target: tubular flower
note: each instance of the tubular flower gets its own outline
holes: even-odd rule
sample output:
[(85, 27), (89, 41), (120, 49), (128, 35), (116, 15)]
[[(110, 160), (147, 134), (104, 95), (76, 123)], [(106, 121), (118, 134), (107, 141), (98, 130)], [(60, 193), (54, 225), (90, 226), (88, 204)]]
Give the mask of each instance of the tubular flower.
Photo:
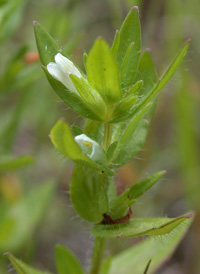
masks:
[(86, 135), (84, 134), (83, 134), (76, 136), (75, 139), (74, 139), (79, 146), (86, 155), (92, 160), (96, 162), (102, 163), (102, 164), (106, 162), (106, 157), (105, 153), (99, 144), (95, 141), (90, 138)]
[(47, 69), (48, 71), (51, 75), (53, 77), (57, 80), (59, 81), (72, 92), (76, 93), (78, 96), (78, 92), (71, 79), (70, 80), (70, 75), (74, 75), (80, 79), (82, 76), (80, 72), (72, 62), (67, 58), (62, 55), (62, 54), (59, 53), (55, 55), (55, 63), (53, 62), (51, 62), (47, 65)]

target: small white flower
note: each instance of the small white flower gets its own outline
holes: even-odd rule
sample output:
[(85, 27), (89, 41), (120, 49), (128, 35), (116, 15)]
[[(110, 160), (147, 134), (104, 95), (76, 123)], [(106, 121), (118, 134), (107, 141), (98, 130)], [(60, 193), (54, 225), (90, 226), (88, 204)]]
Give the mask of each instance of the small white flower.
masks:
[(88, 157), (92, 160), (96, 162), (105, 163), (106, 161), (106, 157), (105, 153), (99, 144), (95, 141), (90, 138), (86, 135), (84, 134), (82, 134), (75, 137), (76, 144), (77, 143), (84, 153), (86, 153)]
[(51, 75), (53, 77), (57, 80), (59, 81), (65, 86), (72, 92), (76, 93), (77, 95), (79, 94), (69, 76), (72, 74), (78, 77), (79, 78), (83, 77), (82, 76), (80, 72), (70, 60), (62, 55), (62, 54), (59, 53), (55, 55), (55, 64), (54, 62), (50, 62), (47, 66), (47, 69), (48, 71)]

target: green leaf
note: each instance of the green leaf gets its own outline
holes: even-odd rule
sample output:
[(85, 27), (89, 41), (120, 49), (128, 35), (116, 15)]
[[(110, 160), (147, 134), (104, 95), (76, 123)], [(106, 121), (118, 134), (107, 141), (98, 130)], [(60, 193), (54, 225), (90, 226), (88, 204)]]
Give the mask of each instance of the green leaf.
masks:
[(130, 87), (133, 83), (137, 70), (139, 59), (141, 48), (141, 34), (138, 7), (133, 7), (125, 19), (120, 30), (120, 40), (119, 44), (116, 58), (117, 62), (119, 65), (121, 76), (122, 89), (125, 90)]
[(134, 111), (132, 114), (132, 115), (136, 113), (138, 111), (145, 105), (147, 104), (154, 99), (159, 92), (164, 88), (167, 83), (171, 78), (174, 74), (180, 64), (185, 56), (187, 52), (191, 40), (188, 40), (184, 45), (175, 58), (164, 73), (159, 80), (150, 91), (151, 92), (148, 92), (146, 96), (143, 97), (134, 110)]
[(104, 101), (98, 92), (92, 88), (84, 78), (79, 78), (74, 75), (71, 74), (70, 77), (72, 81), (80, 95), (83, 101), (90, 110), (98, 117), (99, 117), (99, 120), (104, 120), (107, 113), (106, 105)]
[(54, 57), (58, 52), (62, 52), (61, 51), (59, 47), (55, 41), (43, 27), (36, 21), (33, 22), (37, 46), (41, 62), (45, 67), (49, 62), (54, 62)]
[(157, 75), (155, 67), (150, 50), (148, 49), (146, 49), (142, 54), (139, 63), (138, 72), (136, 77), (136, 81), (138, 81), (135, 85), (138, 83), (138, 85), (142, 78), (143, 84), (141, 88), (141, 92), (139, 94), (142, 96), (146, 95), (152, 87), (153, 87), (157, 80)]
[(77, 136), (83, 134), (83, 132), (81, 128), (76, 125), (72, 125), (71, 128), (74, 135)]
[(119, 30), (116, 30), (116, 31), (113, 43), (111, 49), (111, 51), (114, 57), (116, 58), (117, 53), (120, 41), (120, 35)]
[(109, 270), (111, 265), (112, 259), (112, 257), (107, 257), (103, 262), (100, 269), (99, 274), (109, 274)]
[(84, 53), (83, 56), (83, 62), (85, 69), (87, 69), (87, 65), (88, 57), (87, 53)]
[(131, 94), (137, 95), (138, 95), (138, 94), (140, 91), (142, 87), (143, 83), (143, 82), (144, 81), (140, 80), (138, 81), (131, 87), (130, 88), (126, 94), (126, 96), (133, 95)]
[[(156, 72), (153, 60), (149, 50), (146, 50), (142, 55), (140, 59), (138, 70), (138, 73), (136, 79), (136, 83), (133, 87), (133, 93), (136, 86), (136, 93), (137, 91), (137, 86), (138, 84), (140, 88), (141, 79), (140, 81), (141, 78), (143, 82), (142, 88), (140, 91), (139, 95), (145, 95), (154, 85), (157, 79)], [(142, 119), (140, 120), (139, 124), (135, 130), (135, 132), (132, 136), (132, 142), (131, 140), (132, 145), (127, 146), (127, 150), (126, 152), (128, 157), (127, 161), (131, 160), (140, 150), (145, 142), (147, 133), (149, 128), (151, 118), (153, 114), (153, 111), (155, 107), (155, 103), (150, 106), (145, 115), (146, 120)], [(135, 118), (133, 117), (128, 123), (126, 122), (121, 123), (117, 128), (117, 129), (116, 133), (114, 133), (118, 141), (118, 136), (122, 136), (124, 133), (124, 129), (129, 131), (128, 127), (129, 128), (131, 128), (131, 123), (134, 123)], [(122, 119), (117, 119), (113, 122), (120, 122), (121, 120)], [(134, 111), (135, 105), (131, 111), (130, 109), (130, 113)], [(122, 118), (127, 118), (129, 115), (126, 117), (125, 116)], [(128, 91), (127, 94), (128, 95), (130, 91)], [(125, 160), (124, 163), (126, 162)]]
[(85, 125), (84, 129), (84, 133), (91, 138), (101, 144), (103, 142), (104, 128), (104, 124), (101, 122), (88, 119), (88, 121), (87, 119)]
[(131, 94), (131, 95), (128, 96), (119, 101), (116, 105), (112, 115), (112, 122), (118, 119), (122, 120), (124, 115), (125, 117), (126, 115), (134, 105), (137, 102), (138, 98), (137, 96)]
[(118, 142), (117, 141), (113, 143), (109, 146), (107, 153), (108, 164), (110, 162), (113, 156), (115, 150), (117, 146)]
[(78, 214), (83, 218), (90, 222), (99, 223), (103, 218), (103, 213), (107, 212), (108, 207), (107, 196), (107, 178), (104, 173), (95, 170), (88, 167), (84, 165), (75, 165), (71, 182), (70, 193), (71, 200), (74, 207)]
[(0, 221), (0, 249), (5, 251), (6, 250), (14, 251), (19, 249), (23, 247), (29, 240), (38, 225), (44, 218), (55, 190), (55, 184), (48, 182), (38, 187), (27, 194), (21, 199), (12, 206), (7, 209), (5, 216), (2, 217)]
[(166, 171), (160, 171), (148, 177), (137, 183), (136, 183), (129, 189), (128, 194), (130, 200), (135, 199), (136, 199), (141, 196), (148, 190), (157, 182), (159, 181), (164, 174), (166, 174)]
[[(43, 67), (44, 70), (48, 80), (51, 85), (60, 98), (70, 107), (76, 112), (82, 115), (87, 118), (96, 119), (94, 120), (99, 120), (98, 116), (97, 116), (91, 112), (91, 110), (87, 108), (87, 107), (77, 96), (72, 93), (62, 84), (51, 76), (47, 71), (46, 69), (47, 68)], [(52, 37), (50, 36), (38, 22), (34, 21), (34, 26), (36, 41), (37, 46), (41, 62), (44, 66), (46, 66), (49, 62), (54, 62), (54, 58), (57, 53), (61, 51), (59, 47)]]
[[(155, 102), (149, 108), (145, 114), (145, 120), (141, 119), (137, 127), (134, 132), (134, 127), (132, 128), (131, 124), (135, 125), (134, 124), (135, 119), (134, 117), (128, 122), (123, 122), (118, 125), (114, 133), (115, 137), (113, 141), (118, 140), (118, 136), (122, 136), (131, 133), (129, 129), (133, 130), (133, 135), (129, 138), (130, 142), (126, 150), (124, 146), (125, 154), (122, 156), (122, 160), (127, 154), (127, 159), (122, 162), (121, 164), (125, 163), (133, 158), (140, 150), (144, 144), (149, 127), (151, 118), (153, 114), (155, 106)], [(137, 86), (138, 84), (140, 87), (141, 83), (141, 78), (143, 82), (142, 88), (140, 91), (139, 96), (144, 94), (153, 87), (155, 83), (157, 78), (154, 64), (149, 50), (146, 50), (143, 54), (140, 59), (137, 78), (136, 77), (137, 82), (132, 88), (134, 93), (138, 91)], [(127, 96), (131, 91), (131, 90), (127, 92)], [(118, 119), (114, 122), (119, 122), (120, 120)], [(125, 142), (124, 144), (126, 144), (126, 140)]]
[(50, 272), (45, 271), (41, 271), (33, 268), (29, 266), (23, 262), (12, 255), (11, 253), (7, 252), (6, 254), (8, 257), (13, 266), (14, 267), (18, 274), (50, 274)]
[(27, 166), (33, 163), (34, 162), (34, 158), (31, 156), (20, 156), (22, 157), (12, 158), (7, 158), (3, 159), (3, 157), (0, 161), (0, 172), (3, 172), (11, 170), (20, 168), (26, 166)]
[(99, 169), (104, 171), (112, 175), (113, 173), (112, 171), (91, 160), (90, 158), (83, 153), (81, 149), (75, 141), (70, 128), (68, 124), (62, 120), (59, 120), (52, 129), (50, 133), (50, 138), (52, 142), (56, 149), (62, 153), (73, 161), (77, 163), (84, 163), (95, 168), (95, 169)]
[(96, 120), (100, 120), (100, 118), (93, 113), (84, 103), (77, 95), (71, 92), (60, 82), (55, 79), (50, 75), (45, 67), (43, 67), (43, 69), (50, 84), (59, 97), (60, 97), (65, 104), (66, 104), (76, 112), (87, 118)]
[(89, 163), (93, 162), (87, 157), (87, 156), (83, 154), (80, 148), (75, 141), (69, 126), (65, 121), (61, 120), (59, 120), (52, 129), (50, 133), (50, 138), (52, 142), (56, 149), (72, 160), (76, 162), (81, 162), (81, 161)]
[(125, 223), (114, 224), (108, 225), (102, 225), (102, 224), (94, 226), (92, 230), (92, 234), (97, 237), (108, 238), (126, 238), (142, 236), (144, 235), (155, 236), (161, 235), (169, 233), (181, 223), (182, 223), (186, 220), (192, 217), (192, 214), (188, 214), (183, 216), (175, 218), (133, 218), (127, 222)]
[(106, 102), (113, 103), (119, 101), (122, 97), (119, 80), (118, 70), (117, 65), (112, 54), (108, 45), (103, 39), (99, 38), (96, 41), (89, 54), (87, 62), (87, 74), (88, 80), (91, 86), (99, 92), (102, 97)]
[(126, 212), (131, 205), (135, 203), (137, 198), (141, 196), (152, 187), (155, 183), (159, 181), (161, 177), (165, 174), (165, 171), (161, 171), (159, 172), (154, 174), (133, 185), (132, 187), (126, 189), (121, 195), (117, 196), (109, 196), (109, 209), (107, 213), (110, 217), (116, 220), (117, 219), (121, 218)]
[(66, 248), (60, 245), (57, 245), (55, 251), (56, 259), (56, 263), (58, 274), (82, 274), (84, 273), (79, 261), (78, 260), (73, 253)]
[(109, 207), (107, 212), (105, 213), (108, 215), (115, 220), (116, 220), (124, 216), (130, 206), (136, 202), (137, 201), (133, 199), (129, 199), (128, 195), (129, 189), (128, 189), (124, 191), (124, 193), (118, 196), (109, 196)]
[(179, 243), (182, 239), (187, 231), (192, 221), (192, 218), (188, 218), (183, 222), (177, 225), (177, 227), (173, 229), (173, 232), (168, 235), (162, 235), (162, 237), (158, 236), (151, 237), (143, 241), (124, 251), (113, 257), (110, 263), (109, 274), (119, 274), (123, 273), (130, 274), (140, 274), (144, 273), (146, 267), (151, 259), (151, 263), (149, 267), (148, 274), (152, 274), (155, 273), (162, 263), (166, 262), (166, 258), (169, 258), (176, 248)]
[[(136, 94), (140, 95), (138, 97), (140, 98), (146, 95), (149, 91), (153, 87), (157, 80), (157, 77), (154, 63), (151, 54), (149, 50), (146, 50), (142, 55), (140, 59), (136, 79), (135, 78), (136, 83), (126, 92), (126, 96), (130, 95), (131, 94)], [(118, 118), (113, 120), (112, 122), (117, 123), (123, 121), (124, 121), (132, 116), (135, 111), (137, 104), (136, 104), (131, 108), (122, 116)], [(155, 108), (155, 104), (154, 103), (149, 111), (148, 117), (149, 121), (152, 117), (154, 108)], [(146, 132), (147, 134), (147, 129)]]
[(120, 166), (126, 163), (132, 159), (140, 150), (143, 144), (146, 137), (146, 132), (149, 125), (147, 121), (143, 119), (143, 117), (147, 111), (148, 111), (151, 106), (151, 104), (149, 104), (134, 116), (128, 124), (120, 139), (118, 140), (118, 144), (113, 156), (112, 162), (114, 166)]

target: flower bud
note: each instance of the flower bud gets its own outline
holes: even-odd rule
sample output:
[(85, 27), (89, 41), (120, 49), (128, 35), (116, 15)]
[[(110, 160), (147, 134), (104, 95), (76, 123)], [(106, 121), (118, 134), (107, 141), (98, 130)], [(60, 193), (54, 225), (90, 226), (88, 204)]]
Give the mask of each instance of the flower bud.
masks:
[(78, 96), (79, 94), (72, 81), (70, 78), (70, 75), (74, 75), (78, 77), (78, 78), (82, 78), (82, 76), (80, 72), (72, 62), (67, 58), (62, 55), (62, 54), (59, 53), (55, 55), (55, 63), (53, 62), (51, 62), (47, 65), (47, 69), (48, 71), (51, 75), (53, 77), (57, 80), (59, 81), (65, 86), (72, 92), (76, 93)]
[(99, 144), (95, 141), (90, 138), (87, 135), (83, 134), (82, 134), (77, 136), (76, 135), (75, 140), (76, 142), (85, 154), (92, 160), (96, 162), (98, 162), (102, 164), (106, 162), (106, 157), (105, 153)]

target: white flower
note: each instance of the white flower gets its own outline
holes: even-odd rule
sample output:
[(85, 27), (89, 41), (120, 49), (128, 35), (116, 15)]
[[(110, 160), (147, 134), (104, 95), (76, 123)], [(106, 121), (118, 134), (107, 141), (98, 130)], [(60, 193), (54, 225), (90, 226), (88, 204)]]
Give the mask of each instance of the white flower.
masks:
[(92, 160), (96, 162), (98, 162), (102, 163), (102, 164), (106, 162), (106, 157), (105, 153), (99, 144), (95, 141), (90, 138), (86, 135), (84, 134), (80, 134), (82, 135), (79, 135), (74, 138), (76, 142), (77, 143), (84, 153), (86, 153), (88, 157)]
[(79, 78), (82, 78), (82, 76), (80, 72), (72, 62), (67, 58), (62, 55), (62, 54), (59, 53), (55, 55), (55, 64), (54, 62), (50, 62), (47, 66), (47, 69), (48, 71), (51, 75), (53, 77), (57, 80), (59, 81), (65, 86), (72, 92), (76, 93), (77, 95), (79, 94), (69, 76), (71, 73)]

